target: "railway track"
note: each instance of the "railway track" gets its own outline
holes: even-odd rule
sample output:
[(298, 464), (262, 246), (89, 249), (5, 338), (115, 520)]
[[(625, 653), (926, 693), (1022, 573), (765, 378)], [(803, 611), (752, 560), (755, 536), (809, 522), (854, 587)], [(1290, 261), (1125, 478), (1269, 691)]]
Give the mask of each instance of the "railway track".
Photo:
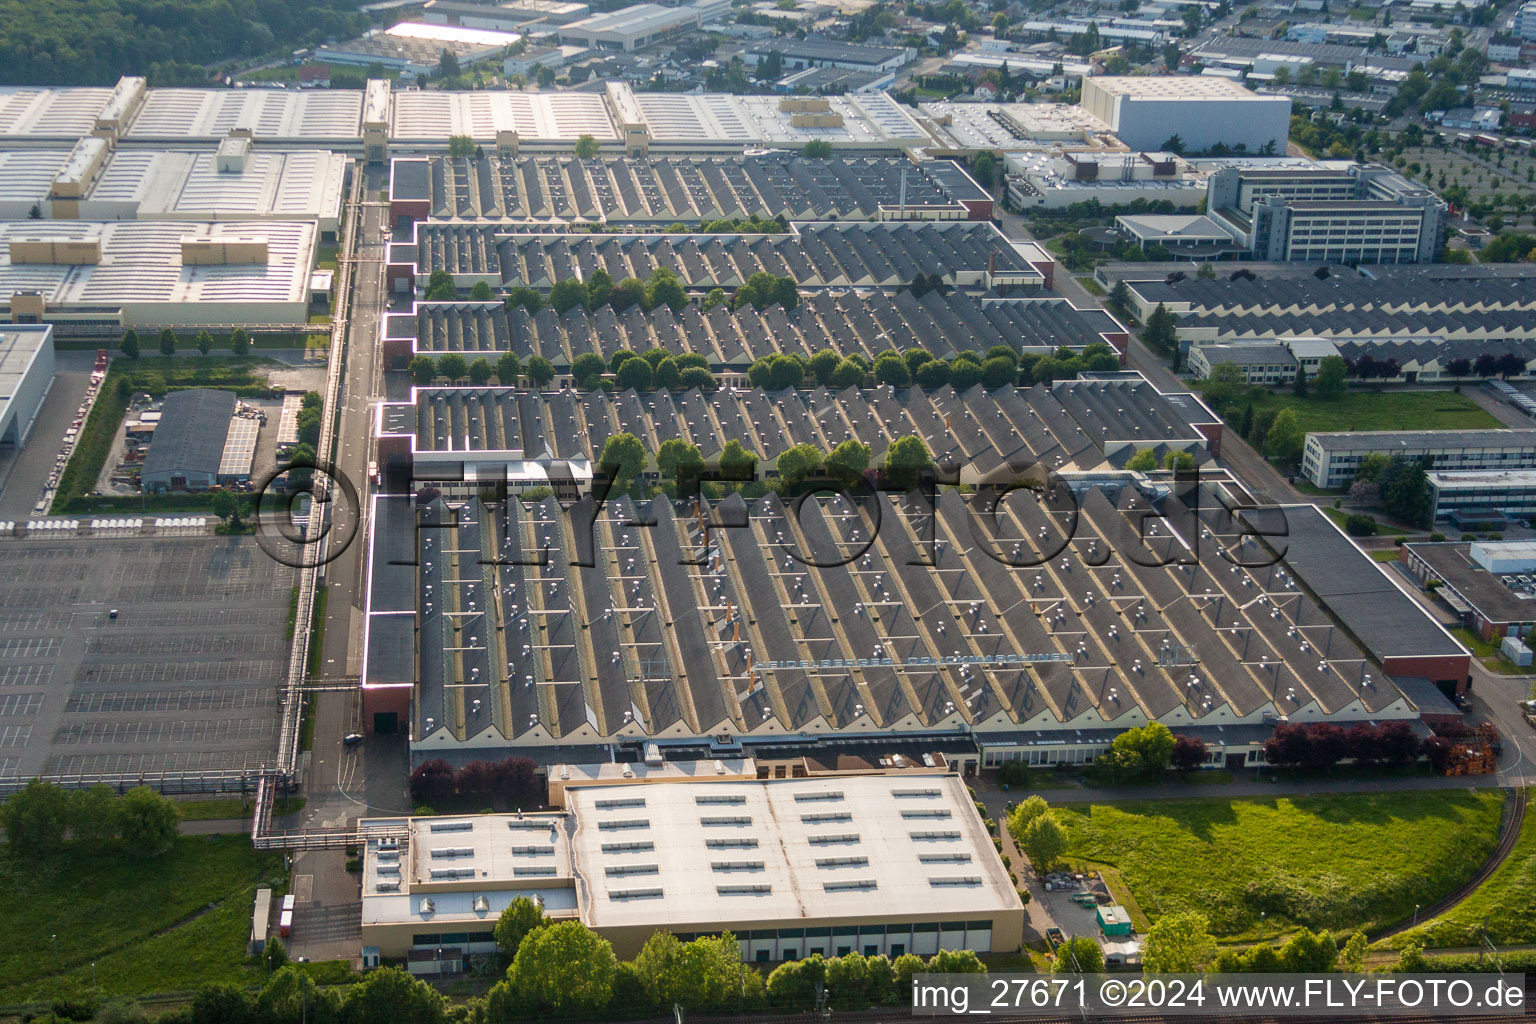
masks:
[[(1495, 850), (1473, 878), (1444, 898), (1421, 909), (1417, 916), (1418, 921), (1427, 922), (1446, 912), (1461, 902), (1489, 879), (1508, 857), (1519, 838), (1527, 808), (1527, 794), (1524, 788), (1516, 787), (1510, 791), (1511, 795), (1502, 823), (1498, 844)], [(1417, 927), (1412, 920), (1397, 923), (1369, 936), (1375, 942)]]

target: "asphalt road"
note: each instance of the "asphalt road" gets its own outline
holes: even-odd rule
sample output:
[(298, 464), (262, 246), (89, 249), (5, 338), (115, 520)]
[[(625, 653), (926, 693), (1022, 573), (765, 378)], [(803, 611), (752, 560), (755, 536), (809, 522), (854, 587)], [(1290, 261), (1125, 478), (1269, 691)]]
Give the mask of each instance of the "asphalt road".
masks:
[[(340, 742), (348, 732), (362, 732), (360, 693), (355, 691), (315, 693), (313, 741), (304, 786), (307, 801), (298, 826), (309, 830), (347, 827), (361, 817), (409, 810), (405, 793), (406, 751), (404, 737), (372, 737), (358, 750), (347, 751)], [(376, 204), (378, 189), (384, 186), (384, 170), (369, 167), (356, 249), (336, 456), (338, 470), (353, 483), (366, 507), (371, 446), (370, 413), (381, 392), (376, 345), (385, 301), (382, 263), (387, 236), (387, 208)], [(344, 850), (300, 852), (294, 856), (292, 885), (297, 904), (290, 953), (315, 959), (356, 958), (360, 953), (358, 877), (346, 871)], [(361, 668), (364, 534), (362, 530), (326, 568), (327, 607), (319, 664), (321, 678), (357, 677)]]

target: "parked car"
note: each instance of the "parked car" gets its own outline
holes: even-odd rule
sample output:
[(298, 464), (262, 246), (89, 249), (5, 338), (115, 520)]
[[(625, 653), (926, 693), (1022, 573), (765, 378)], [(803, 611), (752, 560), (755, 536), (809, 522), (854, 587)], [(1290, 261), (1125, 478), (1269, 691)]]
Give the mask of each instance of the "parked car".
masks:
[(365, 739), (362, 733), (350, 733), (344, 736), (343, 743), (346, 748), (353, 749), (361, 745)]

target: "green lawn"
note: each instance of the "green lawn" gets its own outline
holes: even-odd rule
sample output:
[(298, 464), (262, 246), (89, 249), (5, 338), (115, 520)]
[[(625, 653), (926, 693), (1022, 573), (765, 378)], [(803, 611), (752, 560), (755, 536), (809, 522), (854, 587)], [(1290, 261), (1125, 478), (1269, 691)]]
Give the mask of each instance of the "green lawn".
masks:
[(1250, 940), (1282, 934), (1300, 926), (1338, 930), (1380, 926), (1411, 915), (1414, 903), (1430, 903), (1469, 879), (1495, 846), (1503, 798), (1499, 792), (1433, 791), (1249, 800), (1220, 798), (1057, 807), (1057, 812), (1070, 837), (1069, 858), (1115, 866), (1148, 918), (1188, 907), (1208, 915), (1214, 934), (1229, 940)]
[[(1409, 536), (1411, 532), (1394, 526), (1382, 520), (1377, 512), (1370, 513), (1376, 520), (1376, 536), (1392, 537)], [(1322, 512), (1340, 527), (1345, 529), (1347, 517), (1351, 513), (1330, 506), (1320, 506)], [(1390, 561), (1398, 558), (1394, 547), (1389, 559), (1376, 559)]]
[[(1287, 391), (1267, 394), (1254, 404), (1256, 414), (1271, 410), (1295, 408), (1302, 433), (1317, 431), (1425, 430), (1498, 428), (1503, 424), (1465, 395), (1449, 391), (1373, 391), (1351, 390), (1337, 400), (1325, 401), (1312, 397), (1301, 399)], [(1239, 399), (1237, 405), (1246, 406), (1246, 399)]]
[(1394, 937), (1389, 944), (1399, 946), (1411, 939), (1422, 939), (1428, 947), (1462, 947), (1476, 945), (1485, 919), (1489, 938), (1495, 945), (1536, 943), (1536, 916), (1531, 909), (1536, 900), (1536, 815), (1528, 811), (1519, 838), (1509, 856), (1490, 878), (1465, 900), (1440, 917), (1412, 931)]
[(245, 952), (254, 891), (259, 882), (283, 891), (282, 855), (253, 851), (248, 835), (182, 836), (166, 856), (139, 861), (116, 850), (94, 854), (68, 846), (40, 866), (0, 856), (0, 915), (7, 923), (7, 941), (0, 950), (0, 1006), (45, 999), (74, 988), (89, 989), (93, 961), (102, 995), (141, 994), (188, 990), (205, 981), (257, 981), (259, 968), (247, 964)]

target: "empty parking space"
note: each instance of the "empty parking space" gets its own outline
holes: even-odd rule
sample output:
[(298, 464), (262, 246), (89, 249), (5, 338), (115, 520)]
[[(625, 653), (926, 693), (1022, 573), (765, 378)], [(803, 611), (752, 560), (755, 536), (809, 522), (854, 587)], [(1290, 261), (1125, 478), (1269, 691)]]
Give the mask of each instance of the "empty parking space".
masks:
[(131, 776), (168, 771), (238, 772), (270, 760), (278, 728), (278, 691), (288, 655), (287, 622), (294, 570), (274, 564), (250, 538), (188, 537), (130, 537), (0, 541), (0, 775), (99, 773)]

